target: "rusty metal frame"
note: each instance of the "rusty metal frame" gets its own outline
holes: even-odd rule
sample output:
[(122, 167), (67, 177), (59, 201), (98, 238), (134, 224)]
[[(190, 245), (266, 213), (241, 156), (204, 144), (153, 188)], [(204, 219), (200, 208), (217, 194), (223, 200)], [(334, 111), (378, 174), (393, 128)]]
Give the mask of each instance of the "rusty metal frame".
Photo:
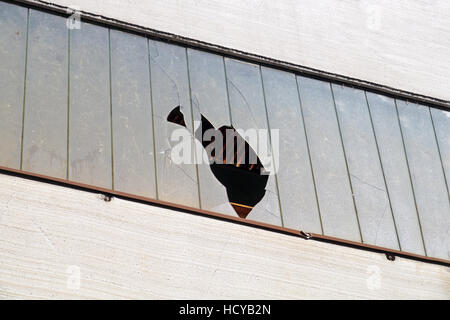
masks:
[(238, 224), (297, 237), (307, 240), (311, 240), (334, 244), (378, 253), (385, 254), (388, 260), (395, 260), (395, 257), (399, 257), (450, 267), (450, 260), (448, 260), (420, 255), (373, 245), (338, 238), (314, 233), (310, 233), (306, 231), (293, 229), (241, 218), (219, 213), (178, 204), (136, 195), (76, 182), (64, 179), (52, 177), (31, 172), (0, 166), (0, 174), (10, 175), (42, 182), (76, 189), (89, 192), (98, 192), (104, 194), (108, 200), (112, 197), (120, 198), (126, 200), (139, 202), (145, 204), (176, 210), (191, 214), (207, 217)]
[[(328, 81), (333, 83), (351, 86), (372, 92), (389, 96), (395, 98), (401, 98), (413, 102), (425, 104), (432, 107), (445, 110), (450, 111), (450, 101), (407, 91), (364, 80), (354, 78), (313, 68), (242, 51), (217, 45), (210, 43), (162, 31), (149, 28), (104, 16), (80, 10), (79, 12), (82, 20), (108, 27), (125, 31), (148, 37), (154, 39), (171, 42), (188, 47), (222, 55), (226, 57), (238, 59), (252, 63), (257, 63), (261, 65), (292, 72), (297, 74)], [(39, 0), (0, 0), (3, 1), (23, 5), (30, 8), (37, 9), (68, 17), (70, 8), (47, 1)]]

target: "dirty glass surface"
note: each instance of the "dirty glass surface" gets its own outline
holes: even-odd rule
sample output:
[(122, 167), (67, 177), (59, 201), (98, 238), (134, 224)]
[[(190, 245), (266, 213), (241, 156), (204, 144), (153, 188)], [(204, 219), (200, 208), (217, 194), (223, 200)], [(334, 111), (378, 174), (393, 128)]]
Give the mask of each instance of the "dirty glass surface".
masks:
[[(195, 163), (195, 146), (192, 134), (193, 130), (190, 95), (187, 68), (186, 48), (161, 42), (150, 40), (150, 56), (153, 110), (155, 129), (156, 165), (158, 192), (159, 199), (194, 207), (199, 207), (197, 170)], [(179, 153), (174, 148), (180, 141), (184, 130), (184, 135), (190, 137), (190, 146), (191, 154), (187, 156), (187, 161), (178, 158)], [(183, 113), (187, 129), (166, 120), (169, 114), (176, 106), (180, 106)], [(172, 134), (181, 134), (171, 139)]]
[(82, 22), (80, 29), (73, 29), (70, 33), (70, 90), (69, 123), (69, 179), (74, 181), (106, 188), (112, 188), (111, 134), (110, 88), (109, 73), (109, 32), (106, 28)]
[(0, 2), (0, 111), (0, 117), (1, 121), (0, 130), (0, 166), (4, 166), (16, 169), (20, 169), (22, 129), (24, 87), (27, 26), (27, 21), (28, 9), (7, 3)]
[[(234, 128), (245, 130), (252, 130), (259, 129), (268, 130), (265, 102), (261, 79), (260, 68), (256, 65), (225, 58), (228, 85), (232, 123)], [(276, 175), (270, 174), (268, 180), (265, 194), (262, 199), (253, 209), (248, 216), (248, 219), (260, 221), (277, 225), (283, 225), (279, 204), (278, 193), (276, 183)], [(250, 139), (247, 141), (259, 157), (264, 167), (268, 169), (272, 162), (270, 145), (265, 145), (265, 149), (270, 152), (259, 152), (258, 144)]]
[(418, 218), (410, 175), (405, 155), (394, 99), (368, 92), (367, 97), (380, 154), (393, 213), (395, 218), (401, 249), (410, 252), (418, 254), (425, 254), (419, 219)]
[(344, 86), (332, 84), (332, 87), (346, 155), (361, 231), (364, 243), (386, 247), (394, 249), (399, 249), (398, 241), (389, 198), (384, 180), (384, 175), (381, 165), (364, 91)]
[(111, 73), (113, 129), (114, 163), (114, 188), (119, 191), (154, 198), (156, 197), (155, 162), (154, 163), (153, 131), (148, 46), (148, 42), (146, 38), (118, 31), (111, 30)]
[(406, 102), (402, 100), (397, 100), (398, 111), (405, 144), (406, 152), (411, 174), (420, 219), (424, 238), (425, 248), (427, 255), (445, 259), (449, 259), (450, 245), (450, 204), (442, 167), (429, 110), (426, 106)]
[(59, 178), (67, 178), (67, 121), (68, 99), (68, 31), (65, 18), (30, 9), (29, 16), (29, 31), (26, 82), (22, 170)]
[(263, 67), (262, 71), (269, 123), (271, 129), (279, 129), (279, 146), (278, 181), (282, 211), (285, 227), (297, 229), (321, 234), (322, 231), (312, 171), (304, 127), (295, 75), (290, 73)]
[(330, 86), (328, 82), (298, 76), (298, 82), (307, 135), (310, 148), (312, 165), (314, 172), (324, 234), (356, 241), (361, 241), (360, 231), (352, 197), (352, 193), (346, 166), (346, 162), (341, 142), (340, 133)]

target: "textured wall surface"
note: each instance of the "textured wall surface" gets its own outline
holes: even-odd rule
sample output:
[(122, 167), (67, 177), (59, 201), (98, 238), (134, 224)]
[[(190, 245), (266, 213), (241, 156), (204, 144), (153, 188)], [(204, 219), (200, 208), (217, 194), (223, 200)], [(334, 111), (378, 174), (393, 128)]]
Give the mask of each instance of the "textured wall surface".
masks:
[(321, 1), (309, 0), (284, 0), (280, 1), (258, 0), (243, 1), (203, 0), (168, 0), (164, 1), (116, 0), (91, 1), (87, 0), (54, 0), (50, 2), (66, 6), (76, 6), (85, 11), (151, 28), (176, 34), (247, 52), (344, 75), (450, 101), (450, 69), (450, 38), (448, 34), (450, 27), (450, 2), (443, 0), (410, 1), (328, 0)]
[(450, 299), (450, 269), (445, 267), (398, 258), (392, 263), (381, 254), (316, 242), (235, 224), (118, 199), (106, 203), (96, 194), (0, 174), (0, 298), (192, 298), (298, 299), (303, 298), (438, 299)]

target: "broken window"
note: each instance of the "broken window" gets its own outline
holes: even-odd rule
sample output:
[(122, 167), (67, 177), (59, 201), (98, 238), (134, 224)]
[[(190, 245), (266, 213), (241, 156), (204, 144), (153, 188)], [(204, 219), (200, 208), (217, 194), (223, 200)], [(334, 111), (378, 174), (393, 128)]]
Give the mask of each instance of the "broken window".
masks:
[(63, 16), (0, 1), (0, 137), (0, 166), (124, 193), (215, 212), (294, 229), (298, 229), (439, 258), (448, 259), (450, 214), (449, 194), (450, 164), (450, 112), (362, 90), (234, 59), (82, 21), (78, 29), (69, 29)]

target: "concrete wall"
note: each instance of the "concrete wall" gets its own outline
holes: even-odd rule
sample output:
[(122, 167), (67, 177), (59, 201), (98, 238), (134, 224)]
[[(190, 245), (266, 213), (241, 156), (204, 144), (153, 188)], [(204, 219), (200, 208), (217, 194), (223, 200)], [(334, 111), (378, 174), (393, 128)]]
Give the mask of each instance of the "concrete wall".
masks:
[(280, 1), (258, 0), (241, 1), (237, 0), (167, 0), (163, 1), (119, 0), (92, 1), (88, 0), (54, 0), (50, 2), (66, 6), (76, 6), (85, 11), (147, 27), (180, 35), (243, 51), (360, 79), (445, 100), (450, 100), (450, 33), (450, 2), (443, 0), (410, 1), (406, 0), (393, 1), (347, 0), (284, 0)]
[(381, 254), (327, 244), (226, 222), (118, 199), (106, 203), (96, 194), (0, 174), (0, 298), (128, 298), (269, 299), (365, 298), (370, 299), (450, 299), (450, 270), (446, 267), (399, 258), (392, 262)]

